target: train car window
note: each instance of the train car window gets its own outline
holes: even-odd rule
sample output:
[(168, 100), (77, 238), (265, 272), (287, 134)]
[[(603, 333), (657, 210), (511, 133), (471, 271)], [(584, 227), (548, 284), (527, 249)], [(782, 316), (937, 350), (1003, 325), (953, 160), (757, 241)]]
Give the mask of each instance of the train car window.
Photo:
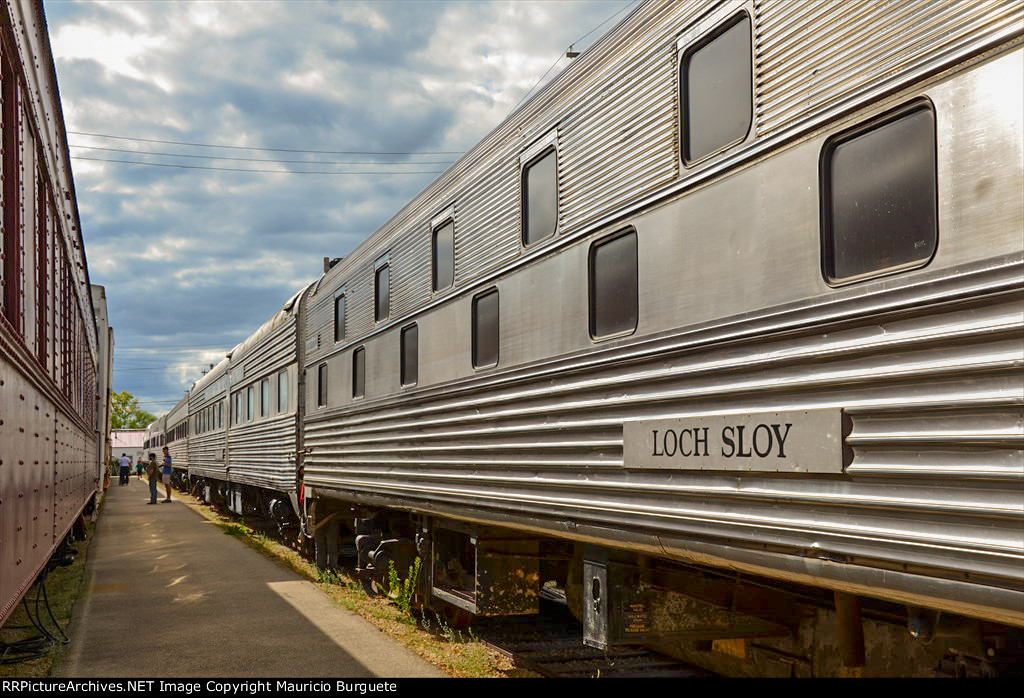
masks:
[(239, 423), (241, 418), (241, 392), (234, 392), (234, 399), (233, 418), (232, 423), (235, 424)]
[(415, 385), (418, 381), (418, 327), (415, 323), (403, 329), (401, 333), (401, 364), (400, 368), (401, 382), (403, 386)]
[(390, 278), (389, 265), (385, 265), (376, 270), (375, 275), (375, 321), (379, 322), (387, 319), (390, 312), (390, 301), (389, 297), (390, 285)]
[(524, 168), (522, 177), (523, 205), (523, 245), (527, 246), (553, 236), (556, 230), (558, 213), (557, 158), (555, 149), (551, 148), (537, 157)]
[(270, 408), (270, 383), (269, 379), (263, 379), (261, 382), (260, 418), (269, 416)]
[(278, 412), (283, 414), (287, 412), (289, 403), (288, 386), (288, 371), (283, 371), (278, 374)]
[(327, 404), (328, 389), (327, 380), (327, 363), (321, 363), (318, 367), (318, 407), (325, 407)]
[(334, 342), (342, 341), (345, 337), (345, 295), (342, 294), (335, 297), (334, 318)]
[(0, 303), (3, 307), (3, 313), (16, 332), (21, 335), (21, 311), (23, 241), (21, 236), (23, 231), (20, 218), (22, 208), (19, 203), (22, 190), (18, 117), (18, 83), (14, 70), (4, 55), (0, 55), (0, 124), (2, 128), (2, 198), (3, 202), (2, 219), (3, 232), (2, 241), (2, 289), (0, 293)]
[(362, 398), (365, 394), (365, 347), (359, 347), (353, 353), (352, 398)]
[(821, 161), (822, 225), (822, 255), (825, 278), (831, 283), (840, 284), (923, 266), (929, 262), (937, 248), (937, 179), (935, 118), (930, 103), (915, 102), (830, 139), (824, 146)]
[(254, 419), (254, 386), (249, 386), (246, 391), (247, 403), (247, 422), (252, 422)]
[(594, 243), (591, 247), (589, 258), (589, 298), (590, 334), (594, 340), (630, 334), (636, 330), (638, 319), (638, 253), (636, 232), (631, 229)]
[(454, 281), (454, 266), (455, 262), (454, 249), (454, 221), (450, 219), (448, 221), (434, 228), (432, 235), (433, 286), (435, 292), (446, 289), (452, 286)]
[(499, 294), (497, 289), (492, 289), (474, 297), (472, 307), (472, 359), (474, 368), (485, 368), (497, 365), (499, 357)]
[(744, 139), (750, 130), (753, 108), (751, 28), (751, 19), (744, 11), (734, 15), (683, 53), (680, 70), (680, 89), (682, 124), (682, 150), (685, 163), (690, 164)]

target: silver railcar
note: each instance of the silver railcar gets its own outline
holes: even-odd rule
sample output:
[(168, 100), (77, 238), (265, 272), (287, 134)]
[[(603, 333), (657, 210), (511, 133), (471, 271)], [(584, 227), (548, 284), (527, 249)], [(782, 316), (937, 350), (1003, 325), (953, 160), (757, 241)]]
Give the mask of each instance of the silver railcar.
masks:
[(191, 430), (189, 476), (203, 483), (205, 498), (226, 502), (235, 513), (272, 519), (282, 524), (298, 524), (298, 477), (296, 461), (300, 435), (298, 427), (299, 411), (300, 301), (307, 292), (305, 287), (290, 298), (280, 310), (253, 334), (237, 346), (190, 390)]
[[(665, 560), (835, 592), (840, 634), (850, 631), (850, 600), (859, 595), (911, 607), (896, 614), (926, 637), (937, 612), (1024, 627), (1022, 296), (1024, 291), (1021, 4), (1013, 2), (925, 3), (789, 3), (646, 2), (320, 280), (307, 299), (303, 480), (315, 527), (354, 504), (361, 569), (381, 572), (384, 562), (428, 555), (428, 588), (446, 601), (479, 612), (485, 604), (479, 587), (439, 582), (460, 546), (482, 554), (490, 529), (573, 544), (566, 589), (597, 646), (630, 636), (599, 627), (618, 600), (608, 586), (616, 573), (657, 588), (644, 565)], [(508, 552), (536, 582), (535, 550)], [(783, 458), (785, 428), (804, 432), (807, 440)], [(637, 632), (633, 640), (686, 635), (671, 624), (666, 634)], [(758, 637), (736, 630), (704, 638)]]

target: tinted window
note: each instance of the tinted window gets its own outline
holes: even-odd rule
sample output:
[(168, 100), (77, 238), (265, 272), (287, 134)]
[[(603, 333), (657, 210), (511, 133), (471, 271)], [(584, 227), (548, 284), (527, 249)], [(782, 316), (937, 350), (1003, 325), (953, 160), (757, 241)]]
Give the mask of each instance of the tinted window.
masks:
[(261, 381), (261, 395), (260, 416), (264, 417), (268, 416), (270, 408), (270, 382), (268, 378)]
[(454, 222), (450, 220), (434, 229), (433, 234), (433, 291), (445, 289), (453, 285), (454, 277)]
[(334, 341), (337, 342), (343, 340), (345, 336), (345, 295), (340, 295), (335, 298), (334, 321)]
[(745, 137), (749, 129), (752, 116), (752, 70), (750, 18), (744, 13), (740, 13), (684, 54), (681, 70), (684, 157), (688, 161), (697, 160)]
[(376, 274), (375, 293), (376, 300), (375, 313), (375, 320), (379, 322), (388, 318), (390, 309), (389, 298), (389, 267), (385, 266), (377, 270)]
[(589, 293), (590, 303), (590, 331), (592, 337), (597, 338), (631, 332), (636, 329), (638, 316), (638, 281), (637, 236), (635, 231), (594, 243), (590, 253)]
[(556, 154), (554, 150), (550, 150), (525, 168), (523, 176), (524, 206), (524, 219), (523, 240), (525, 246), (554, 235), (557, 223), (557, 179)]
[(278, 374), (278, 413), (284, 413), (288, 411), (289, 402), (288, 389), (288, 374), (286, 370)]
[(826, 143), (822, 161), (823, 228), (823, 258), (826, 277), (833, 281), (849, 281), (889, 271), (923, 265), (933, 256), (937, 242), (936, 151), (934, 114), (929, 107), (921, 105), (875, 121)]
[(402, 385), (414, 385), (418, 380), (418, 328), (415, 324), (403, 329), (401, 335), (401, 381)]
[(234, 408), (233, 423), (239, 423), (241, 419), (241, 393), (237, 391), (234, 395)]
[(362, 346), (353, 352), (353, 367), (352, 390), (353, 398), (359, 398), (364, 396), (365, 392), (365, 351)]
[(254, 418), (254, 388), (251, 386), (247, 388), (247, 421), (251, 422)]
[(473, 301), (473, 342), (472, 353), (473, 365), (477, 368), (492, 366), (498, 364), (499, 336), (499, 297), (497, 288), (476, 296)]
[(318, 406), (323, 407), (327, 405), (327, 387), (327, 363), (323, 363), (318, 366)]

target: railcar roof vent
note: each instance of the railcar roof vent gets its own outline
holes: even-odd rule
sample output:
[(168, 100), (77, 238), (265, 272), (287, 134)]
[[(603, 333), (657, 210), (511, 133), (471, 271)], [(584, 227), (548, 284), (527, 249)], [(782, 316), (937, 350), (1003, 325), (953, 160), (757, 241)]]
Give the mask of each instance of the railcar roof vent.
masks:
[(325, 256), (323, 259), (323, 270), (325, 274), (332, 268), (344, 259), (343, 257), (333, 258)]

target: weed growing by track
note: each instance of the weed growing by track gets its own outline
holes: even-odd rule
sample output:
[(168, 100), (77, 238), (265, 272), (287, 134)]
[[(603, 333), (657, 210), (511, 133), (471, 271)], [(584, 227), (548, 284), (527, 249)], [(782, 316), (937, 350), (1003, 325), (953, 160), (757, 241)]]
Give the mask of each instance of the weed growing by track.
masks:
[[(344, 570), (321, 570), (304, 558), (294, 549), (251, 529), (243, 522), (223, 514), (188, 495), (180, 494), (178, 499), (224, 531), (311, 581), (337, 605), (362, 617), (379, 629), (449, 675), (459, 677), (490, 678), (532, 676), (530, 672), (516, 668), (510, 660), (482, 644), (472, 634), (452, 629), (438, 616), (432, 621), (412, 609), (415, 582), (408, 585), (402, 606), (383, 596), (371, 597), (366, 595), (359, 581)], [(414, 564), (409, 576), (419, 573), (418, 565)]]

